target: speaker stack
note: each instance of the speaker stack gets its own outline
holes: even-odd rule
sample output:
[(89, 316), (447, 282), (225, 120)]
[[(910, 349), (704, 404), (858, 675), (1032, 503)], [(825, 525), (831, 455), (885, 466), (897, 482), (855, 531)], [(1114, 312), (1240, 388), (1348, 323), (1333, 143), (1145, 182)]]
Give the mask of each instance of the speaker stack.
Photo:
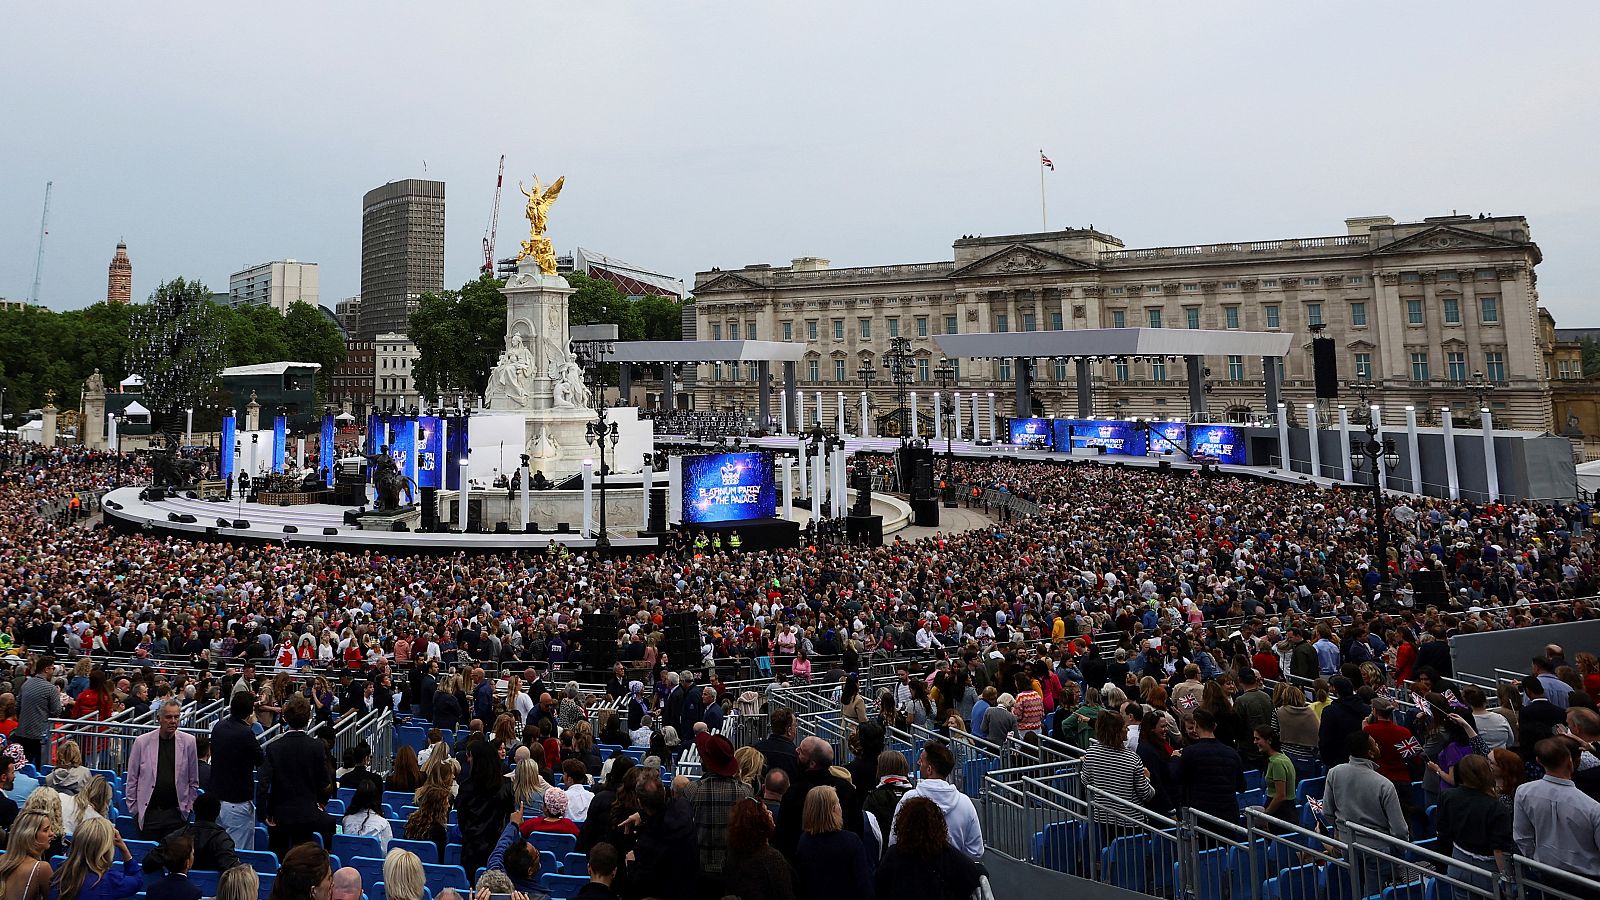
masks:
[(1325, 337), (1315, 337), (1312, 341), (1315, 395), (1319, 399), (1337, 399), (1339, 395), (1338, 390), (1338, 372), (1336, 347), (1334, 339)]
[(582, 632), (582, 651), (584, 668), (600, 672), (608, 671), (615, 662), (618, 628), (617, 617), (614, 613), (600, 612), (592, 612), (584, 617)]
[(667, 652), (674, 669), (680, 670), (693, 667), (700, 661), (697, 620), (693, 612), (669, 613), (665, 618)]
[(420, 488), (421, 520), (421, 530), (426, 533), (434, 533), (439, 531), (437, 488)]

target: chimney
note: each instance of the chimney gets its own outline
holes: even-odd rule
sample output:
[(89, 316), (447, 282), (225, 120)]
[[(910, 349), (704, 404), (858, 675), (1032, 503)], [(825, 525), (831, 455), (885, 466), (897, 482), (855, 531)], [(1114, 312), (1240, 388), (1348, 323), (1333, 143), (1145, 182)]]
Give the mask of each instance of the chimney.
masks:
[(791, 270), (795, 272), (823, 271), (829, 269), (831, 260), (815, 257), (801, 257), (792, 259)]
[(1392, 226), (1396, 221), (1390, 216), (1366, 216), (1364, 217), (1354, 217), (1345, 219), (1347, 230), (1347, 236), (1368, 235), (1374, 226)]

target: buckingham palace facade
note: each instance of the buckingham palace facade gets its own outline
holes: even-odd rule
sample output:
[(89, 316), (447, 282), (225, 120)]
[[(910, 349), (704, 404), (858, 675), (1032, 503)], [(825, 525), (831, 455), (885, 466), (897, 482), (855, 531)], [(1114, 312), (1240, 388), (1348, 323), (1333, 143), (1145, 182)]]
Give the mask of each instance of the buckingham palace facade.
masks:
[[(856, 394), (870, 387), (877, 418), (899, 405), (879, 362), (893, 337), (909, 337), (918, 392), (934, 389), (941, 354), (935, 339), (942, 334), (1129, 327), (1225, 329), (1291, 333), (1294, 341), (1283, 363), (1283, 398), (1292, 413), (1314, 399), (1311, 345), (1314, 330), (1336, 341), (1339, 382), (1369, 381), (1379, 386), (1372, 400), (1391, 410), (1414, 404), (1422, 420), (1435, 425), (1445, 408), (1460, 422), (1475, 422), (1479, 403), (1492, 408), (1497, 426), (1541, 431), (1551, 429), (1550, 386), (1542, 355), (1535, 269), (1542, 257), (1524, 217), (1450, 215), (1401, 224), (1382, 216), (1346, 220), (1346, 233), (1333, 236), (1136, 249), (1094, 228), (957, 239), (949, 261), (845, 268), (808, 256), (785, 267), (757, 265), (696, 273), (694, 323), (697, 338), (802, 341), (808, 350), (796, 373), (800, 390)], [(1178, 418), (1188, 414), (1183, 360), (1157, 357), (1095, 360), (1092, 391), (1095, 416)], [(1207, 413), (1213, 421), (1269, 418), (1261, 358), (1207, 358)], [(698, 408), (755, 410), (755, 365), (698, 366), (693, 397)], [(1076, 408), (1074, 363), (1063, 358), (1031, 361), (1034, 415), (1071, 416)], [(1014, 360), (955, 360), (958, 390), (996, 393), (999, 417), (1013, 415)], [(879, 374), (869, 387), (860, 376), (864, 366)], [(1344, 388), (1337, 403), (1358, 404)]]

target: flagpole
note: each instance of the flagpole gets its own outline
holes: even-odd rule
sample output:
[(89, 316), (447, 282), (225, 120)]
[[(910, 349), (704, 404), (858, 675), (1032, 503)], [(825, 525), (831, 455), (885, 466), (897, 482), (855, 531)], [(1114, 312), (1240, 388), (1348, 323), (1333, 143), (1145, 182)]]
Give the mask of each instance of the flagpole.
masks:
[(1043, 155), (1041, 150), (1041, 160), (1039, 164), (1041, 207), (1041, 214), (1042, 226), (1041, 231), (1048, 231), (1045, 190), (1045, 166), (1043, 162)]

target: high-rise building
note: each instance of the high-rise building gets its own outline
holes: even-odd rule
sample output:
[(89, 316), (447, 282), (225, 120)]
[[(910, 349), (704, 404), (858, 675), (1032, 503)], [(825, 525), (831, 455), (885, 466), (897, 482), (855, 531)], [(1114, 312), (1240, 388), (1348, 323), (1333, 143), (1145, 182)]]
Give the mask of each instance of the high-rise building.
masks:
[(382, 333), (405, 333), (408, 329), (408, 318), (423, 293), (444, 290), (445, 186), (443, 182), (407, 178), (366, 192), (363, 201), (360, 339), (373, 341)]
[(347, 335), (354, 336), (358, 335), (360, 331), (360, 296), (355, 296), (338, 301), (335, 306), (334, 312), (341, 326)]
[(132, 270), (125, 242), (119, 240), (112, 260), (109, 265), (108, 278), (108, 288), (106, 302), (110, 304), (126, 304), (131, 302), (131, 288)]
[(318, 263), (303, 263), (293, 259), (258, 264), (234, 273), (230, 277), (229, 302), (231, 306), (256, 305), (270, 306), (281, 314), (286, 313), (293, 303), (302, 301), (316, 307), (320, 301), (319, 268)]

